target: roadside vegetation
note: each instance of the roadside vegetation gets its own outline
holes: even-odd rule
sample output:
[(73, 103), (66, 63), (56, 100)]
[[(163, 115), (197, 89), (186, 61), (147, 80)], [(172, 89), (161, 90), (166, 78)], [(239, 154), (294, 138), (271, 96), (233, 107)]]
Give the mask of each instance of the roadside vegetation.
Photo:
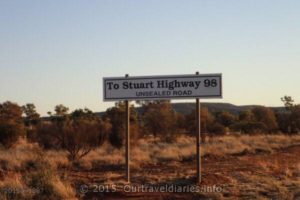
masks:
[[(70, 178), (70, 172), (103, 172), (101, 183), (123, 182), (121, 171), (108, 172), (103, 169), (110, 169), (114, 166), (121, 168), (124, 164), (125, 103), (121, 102), (110, 108), (101, 116), (86, 108), (70, 111), (65, 105), (55, 105), (54, 112), (50, 112), (48, 117), (41, 118), (33, 104), (27, 104), (23, 106), (8, 101), (0, 104), (0, 199), (77, 199), (83, 196), (77, 192), (78, 181)], [(282, 100), (286, 110), (282, 112), (275, 112), (268, 107), (258, 106), (235, 115), (226, 111), (211, 113), (206, 107), (201, 108), (202, 155), (204, 159), (253, 155), (258, 154), (271, 154), (286, 148), (300, 145), (300, 104), (295, 104), (290, 96), (284, 96)], [(143, 183), (155, 183), (166, 182), (171, 178), (178, 178), (178, 172), (164, 176), (158, 176), (154, 173), (146, 173), (142, 170), (148, 165), (154, 166), (169, 165), (177, 168), (183, 163), (193, 163), (195, 159), (195, 132), (196, 128), (195, 111), (185, 115), (174, 111), (169, 101), (136, 102), (141, 108), (139, 113), (132, 104), (130, 111), (132, 155), (131, 168), (137, 172), (136, 181)], [(282, 164), (260, 161), (256, 163), (261, 169), (269, 172), (273, 171)], [(299, 167), (286, 167), (284, 172), (287, 177), (300, 173), (300, 163), (292, 163)], [(180, 176), (188, 179), (193, 177), (195, 173), (192, 169), (183, 169)], [(255, 175), (245, 174), (241, 176), (250, 178), (254, 185)], [(281, 190), (283, 196), (289, 194), (288, 190), (284, 186)], [(293, 182), (300, 191), (300, 178)], [(265, 186), (275, 182), (265, 178)]]

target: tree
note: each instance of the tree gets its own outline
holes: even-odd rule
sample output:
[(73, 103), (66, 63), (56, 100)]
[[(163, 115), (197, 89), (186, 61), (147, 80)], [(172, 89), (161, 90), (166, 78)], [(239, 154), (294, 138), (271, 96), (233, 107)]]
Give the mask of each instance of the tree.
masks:
[(18, 138), (24, 134), (24, 130), (22, 116), (22, 111), (21, 107), (14, 103), (8, 101), (1, 104), (0, 105), (0, 142), (4, 147), (9, 148), (11, 147), (17, 142)]
[(261, 106), (257, 106), (252, 109), (252, 112), (254, 116), (255, 120), (255, 122), (259, 122), (264, 124), (266, 128), (266, 131), (271, 132), (273, 132), (277, 130), (278, 128), (277, 122), (273, 110), (272, 110), (269, 108)]
[(300, 129), (300, 104), (296, 105), (294, 105), (292, 109), (291, 115), (290, 120), (291, 118), (291, 131), (294, 133), (299, 133)]
[(253, 133), (264, 132), (266, 131), (270, 133), (276, 131), (277, 131), (278, 127), (275, 115), (273, 111), (269, 108), (261, 106), (257, 106), (249, 110), (243, 111), (243, 112), (239, 114), (239, 121), (238, 121), (230, 126), (231, 129), (235, 131), (240, 131), (244, 133)]
[(22, 110), (25, 115), (25, 125), (27, 126), (36, 125), (38, 123), (40, 115), (37, 113), (35, 105), (31, 103), (29, 103), (27, 104), (23, 106), (22, 105)]
[(255, 121), (255, 117), (252, 111), (251, 110), (248, 110), (244, 111), (240, 113), (238, 119), (239, 117), (239, 121), (249, 121), (247, 122)]
[(232, 114), (226, 111), (220, 111), (222, 112), (217, 112), (215, 115), (216, 122), (220, 123), (219, 124), (224, 126), (227, 127), (231, 126), (236, 120), (236, 116), (235, 116)]
[(216, 135), (222, 135), (226, 134), (226, 127), (218, 122), (214, 122), (210, 127), (209, 131), (212, 133), (214, 133)]
[(281, 98), (281, 100), (284, 104), (284, 105), (287, 110), (291, 110), (291, 109), (294, 105), (294, 101), (291, 96), (289, 96), (285, 95), (285, 96)]
[(0, 105), (0, 120), (3, 121), (12, 121), (20, 123), (22, 123), (22, 110), (20, 106), (15, 103), (9, 102), (11, 101), (8, 101), (1, 104)]
[(284, 133), (291, 133), (291, 125), (290, 120), (291, 116), (290, 113), (286, 112), (277, 112), (275, 115), (279, 130)]
[[(105, 121), (109, 121), (111, 124), (111, 129), (109, 135), (109, 140), (111, 144), (115, 147), (120, 148), (123, 146), (125, 137), (125, 127), (126, 123), (125, 108), (125, 103), (123, 102), (118, 102), (120, 103), (116, 103), (114, 107), (107, 109), (103, 118)], [(130, 135), (132, 139), (132, 141), (136, 141), (136, 140), (139, 136), (138, 116), (135, 109), (133, 105), (131, 105), (130, 108)]]
[[(209, 112), (207, 108), (203, 107), (202, 106), (200, 112), (202, 113), (200, 114), (201, 118), (200, 120), (201, 124), (201, 133), (207, 133), (209, 130), (214, 120), (214, 119), (213, 115)], [(186, 124), (185, 126), (188, 132), (189, 133), (193, 135), (196, 133), (196, 112), (194, 109), (190, 114), (186, 115), (185, 120), (186, 121), (185, 124)]]
[(266, 130), (266, 128), (265, 124), (261, 122), (250, 121), (242, 120), (244, 121), (239, 121), (233, 124), (230, 128), (231, 129), (235, 131), (241, 131), (239, 132), (250, 134), (259, 133), (265, 130)]
[(40, 120), (40, 115), (36, 112), (36, 108), (34, 104), (30, 103), (26, 104), (27, 105), (22, 106), (22, 110), (25, 115), (24, 122), (24, 123), (26, 127), (26, 136), (28, 140), (33, 141), (36, 139), (37, 135), (36, 127), (38, 124)]
[(173, 109), (171, 105), (170, 101), (154, 101), (156, 102), (151, 102), (147, 104), (144, 104), (143, 108), (144, 112), (143, 111), (142, 117), (144, 129), (147, 132), (151, 134), (155, 137), (159, 136), (163, 139), (167, 140), (171, 140), (172, 139), (174, 134), (176, 134), (176, 127), (177, 115), (175, 111)]
[(57, 105), (55, 107), (56, 116), (61, 117), (62, 117), (68, 114), (69, 108), (61, 104)]
[(276, 119), (280, 120), (280, 128), (282, 129), (286, 129), (286, 127), (288, 127), (287, 129), (288, 133), (298, 133), (300, 130), (300, 104), (294, 104), (294, 101), (292, 97), (290, 96), (285, 96), (281, 98), (281, 99), (285, 106), (287, 113), (285, 114), (285, 118), (289, 118), (287, 119), (289, 120), (285, 119), (285, 120), (283, 119), (284, 115), (282, 114), (278, 114), (278, 118)]
[(263, 131), (265, 130), (265, 126), (261, 123), (256, 123), (256, 120), (252, 110), (245, 110), (240, 113), (238, 117), (239, 120), (237, 121), (233, 124), (230, 127), (231, 130), (249, 134), (251, 134)]
[(106, 121), (102, 121), (99, 116), (98, 116), (88, 109), (79, 109), (74, 111), (68, 116), (66, 107), (60, 105), (55, 107), (56, 112), (55, 116), (51, 116), (52, 120), (51, 124), (45, 124), (39, 128), (39, 143), (43, 145), (46, 148), (60, 148), (66, 150), (68, 153), (68, 158), (72, 161), (80, 159), (86, 155), (92, 150), (98, 147), (103, 144), (107, 137), (108, 131), (110, 131), (110, 124)]
[[(87, 108), (83, 108), (85, 109), (78, 109), (74, 110), (71, 114), (72, 119), (78, 120), (80, 119), (95, 120), (99, 120), (100, 118), (90, 110)], [(66, 110), (65, 108), (64, 110)]]
[(62, 130), (63, 137), (62, 146), (63, 149), (67, 150), (67, 151), (69, 155), (69, 159), (72, 161), (77, 160), (83, 157), (89, 153), (92, 150), (98, 147), (103, 144), (105, 137), (105, 136), (100, 130), (100, 126), (99, 122), (95, 121), (91, 121), (84, 119), (78, 119), (76, 120), (73, 119), (66, 121), (65, 125)]
[(94, 140), (96, 140), (98, 145), (102, 145), (104, 141), (108, 138), (108, 135), (111, 130), (112, 127), (110, 122), (108, 121), (110, 120), (102, 120), (99, 115), (98, 115), (94, 113), (90, 110), (87, 108), (83, 108), (85, 109), (77, 109), (71, 113), (71, 119), (76, 122), (79, 123), (84, 121), (91, 122), (96, 122), (99, 129), (99, 133), (94, 134), (99, 137)]

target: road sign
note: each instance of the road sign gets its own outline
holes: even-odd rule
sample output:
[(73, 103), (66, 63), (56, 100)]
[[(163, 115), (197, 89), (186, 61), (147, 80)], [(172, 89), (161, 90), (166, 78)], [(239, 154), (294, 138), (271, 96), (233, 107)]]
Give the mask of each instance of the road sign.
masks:
[(104, 101), (112, 101), (125, 100), (126, 106), (126, 142), (125, 151), (126, 173), (126, 179), (129, 184), (130, 182), (130, 115), (129, 100), (148, 100), (171, 99), (183, 99), (196, 98), (196, 122), (197, 127), (196, 136), (196, 144), (197, 160), (196, 164), (197, 172), (197, 177), (196, 182), (201, 183), (201, 143), (200, 102), (200, 98), (222, 98), (222, 74), (199, 74), (197, 71), (195, 75), (184, 75), (162, 76), (142, 76), (130, 77), (127, 75), (124, 77), (107, 77), (103, 78), (103, 97)]
[(103, 78), (103, 100), (106, 101), (131, 100), (148, 100), (171, 99), (180, 99), (203, 98), (222, 98), (222, 74), (204, 74), (196, 75), (192, 75), (182, 75), (160, 76), (146, 76), (124, 77), (107, 77)]

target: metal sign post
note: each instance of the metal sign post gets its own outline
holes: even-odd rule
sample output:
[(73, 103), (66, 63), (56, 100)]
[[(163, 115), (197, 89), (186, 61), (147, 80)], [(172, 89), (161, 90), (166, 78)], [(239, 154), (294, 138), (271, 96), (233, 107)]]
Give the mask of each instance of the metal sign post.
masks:
[[(130, 110), (129, 101), (127, 100), (125, 101), (126, 111), (126, 144), (125, 149), (126, 165), (126, 180), (129, 184), (130, 182)], [(128, 78), (128, 74), (126, 74), (125, 77)]]
[[(200, 102), (199, 98), (196, 98), (196, 125), (197, 129), (196, 132), (196, 159), (197, 165), (196, 163), (197, 178), (196, 182), (199, 183), (201, 183), (201, 113)], [(196, 75), (199, 75), (199, 72), (196, 72)]]

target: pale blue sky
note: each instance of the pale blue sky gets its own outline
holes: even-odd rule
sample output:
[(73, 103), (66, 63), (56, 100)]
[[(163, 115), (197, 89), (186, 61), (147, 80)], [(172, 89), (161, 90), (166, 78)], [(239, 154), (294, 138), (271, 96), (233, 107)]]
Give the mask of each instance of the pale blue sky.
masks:
[(240, 105), (251, 104), (259, 104), (269, 106), (281, 106), (280, 97), (286, 94), (292, 96), (300, 104), (300, 1), (277, 0), (229, 0), (225, 1), (203, 0), (192, 1), (188, 0), (132, 0), (62, 1), (0, 0), (0, 102), (11, 100), (21, 105), (30, 102), (36, 104), (38, 111), (43, 115), (57, 104), (62, 103), (73, 109), (85, 106), (95, 111), (101, 111), (114, 104), (102, 102), (102, 76), (122, 76), (127, 73), (133, 76), (142, 75), (187, 74), (197, 71), (201, 73), (223, 73), (224, 96), (223, 100), (202, 100), (210, 102), (227, 102)]

